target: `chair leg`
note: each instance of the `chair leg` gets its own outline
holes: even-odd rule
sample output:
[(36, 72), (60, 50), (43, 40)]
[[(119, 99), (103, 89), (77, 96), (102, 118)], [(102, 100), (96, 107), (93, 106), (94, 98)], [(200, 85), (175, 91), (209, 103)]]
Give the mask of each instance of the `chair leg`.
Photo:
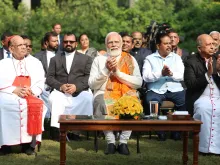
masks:
[(149, 133), (149, 139), (151, 139), (152, 132), (150, 130)]
[(97, 134), (98, 131), (95, 131), (95, 135), (94, 142), (95, 151), (98, 152), (98, 147)]
[(38, 152), (40, 152), (41, 144), (40, 142), (37, 147), (38, 148)]
[(136, 132), (137, 140), (137, 153), (141, 153), (140, 152), (139, 139), (139, 132)]
[(87, 140), (89, 140), (89, 131), (86, 131)]

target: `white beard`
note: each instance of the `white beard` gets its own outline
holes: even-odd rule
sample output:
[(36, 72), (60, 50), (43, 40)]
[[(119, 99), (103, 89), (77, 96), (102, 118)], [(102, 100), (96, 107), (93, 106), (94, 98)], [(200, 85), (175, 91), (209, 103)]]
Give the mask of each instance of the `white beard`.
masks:
[(121, 53), (122, 51), (120, 49), (116, 50), (107, 49), (107, 53), (111, 56), (114, 57), (116, 57), (122, 54)]

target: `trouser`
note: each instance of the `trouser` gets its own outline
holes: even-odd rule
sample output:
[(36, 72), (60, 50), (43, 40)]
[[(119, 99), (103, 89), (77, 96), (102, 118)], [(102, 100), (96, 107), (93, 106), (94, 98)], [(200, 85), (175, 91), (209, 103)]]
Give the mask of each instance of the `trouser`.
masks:
[(167, 91), (167, 92), (163, 94), (159, 94), (152, 91), (148, 91), (146, 94), (144, 101), (144, 109), (145, 115), (150, 115), (150, 106), (149, 101), (158, 101), (159, 103), (159, 110), (163, 101), (172, 101), (175, 105), (176, 110), (179, 111), (186, 111), (185, 102), (185, 90), (178, 92), (173, 92)]
[[(119, 146), (122, 142), (123, 143), (127, 144), (127, 142), (129, 139), (132, 131), (122, 131), (119, 137)], [(113, 132), (114, 131), (103, 131), (104, 133), (108, 144), (111, 143), (115, 144), (115, 136)]]
[[(94, 100), (93, 107), (94, 107), (94, 111), (93, 113), (96, 119), (97, 118), (101, 118), (103, 119), (106, 114), (107, 111), (106, 108), (104, 100), (104, 96), (105, 95), (101, 94), (97, 96), (96, 96)], [(132, 131), (124, 130), (123, 130), (120, 135), (119, 142), (120, 144), (123, 143), (127, 144), (127, 142), (130, 137)], [(103, 131), (104, 133), (108, 144), (110, 143), (114, 143), (115, 145), (115, 136), (113, 132), (114, 131)]]

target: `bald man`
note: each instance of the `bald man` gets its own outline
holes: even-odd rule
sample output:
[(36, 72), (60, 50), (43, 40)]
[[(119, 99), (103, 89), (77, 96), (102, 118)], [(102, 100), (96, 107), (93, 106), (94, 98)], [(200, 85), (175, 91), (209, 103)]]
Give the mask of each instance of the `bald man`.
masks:
[[(27, 53), (27, 49), (26, 44), (23, 38), (17, 35), (15, 35), (10, 39), (9, 44), (9, 49), (12, 54), (12, 58), (7, 58), (0, 61), (0, 118), (5, 120), (0, 120), (0, 146), (2, 154), (7, 154), (11, 152), (10, 147), (11, 145), (24, 144), (22, 150), (24, 152), (28, 155), (32, 155), (35, 154), (34, 149), (37, 141), (41, 141), (42, 125), (43, 118), (45, 111), (43, 113), (43, 103), (38, 97), (41, 93), (44, 87), (44, 71), (40, 61), (25, 57)], [(35, 106), (39, 106), (39, 108), (34, 108), (35, 113), (32, 111), (30, 102), (36, 102)]]
[(203, 153), (209, 153), (220, 154), (220, 140), (219, 142), (220, 134), (220, 126), (219, 128), (220, 120), (220, 100), (219, 102), (220, 96), (220, 57), (216, 58), (217, 57), (212, 55), (215, 51), (215, 45), (214, 41), (211, 36), (205, 34), (201, 34), (197, 39), (197, 45), (198, 53), (190, 58), (185, 63), (184, 81), (187, 87), (186, 94), (186, 102), (187, 108), (192, 114), (194, 119), (201, 120), (203, 123), (201, 127), (201, 131), (199, 135), (200, 139), (199, 147), (199, 151)]
[(142, 48), (141, 45), (142, 47), (142, 41), (143, 37), (141, 32), (136, 31), (132, 33), (133, 43), (133, 48), (130, 52), (130, 53), (136, 60), (139, 66), (139, 68), (142, 75), (142, 71), (144, 63), (145, 58), (149, 55), (152, 54), (152, 51), (146, 48)]

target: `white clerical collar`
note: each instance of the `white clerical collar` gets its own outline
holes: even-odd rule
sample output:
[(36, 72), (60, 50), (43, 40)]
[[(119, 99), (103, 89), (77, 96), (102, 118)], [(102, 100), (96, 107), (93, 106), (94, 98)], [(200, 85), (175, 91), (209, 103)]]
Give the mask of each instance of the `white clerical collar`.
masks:
[(66, 57), (67, 56), (69, 56), (73, 55), (71, 56), (75, 55), (75, 51), (74, 51), (70, 53), (69, 52), (65, 52)]
[(12, 59), (16, 64), (20, 62), (23, 62), (21, 63), (25, 62), (25, 58), (24, 58), (21, 60), (17, 60), (16, 58), (12, 57)]
[(46, 53), (51, 55), (55, 55), (55, 51), (52, 51), (46, 50)]

